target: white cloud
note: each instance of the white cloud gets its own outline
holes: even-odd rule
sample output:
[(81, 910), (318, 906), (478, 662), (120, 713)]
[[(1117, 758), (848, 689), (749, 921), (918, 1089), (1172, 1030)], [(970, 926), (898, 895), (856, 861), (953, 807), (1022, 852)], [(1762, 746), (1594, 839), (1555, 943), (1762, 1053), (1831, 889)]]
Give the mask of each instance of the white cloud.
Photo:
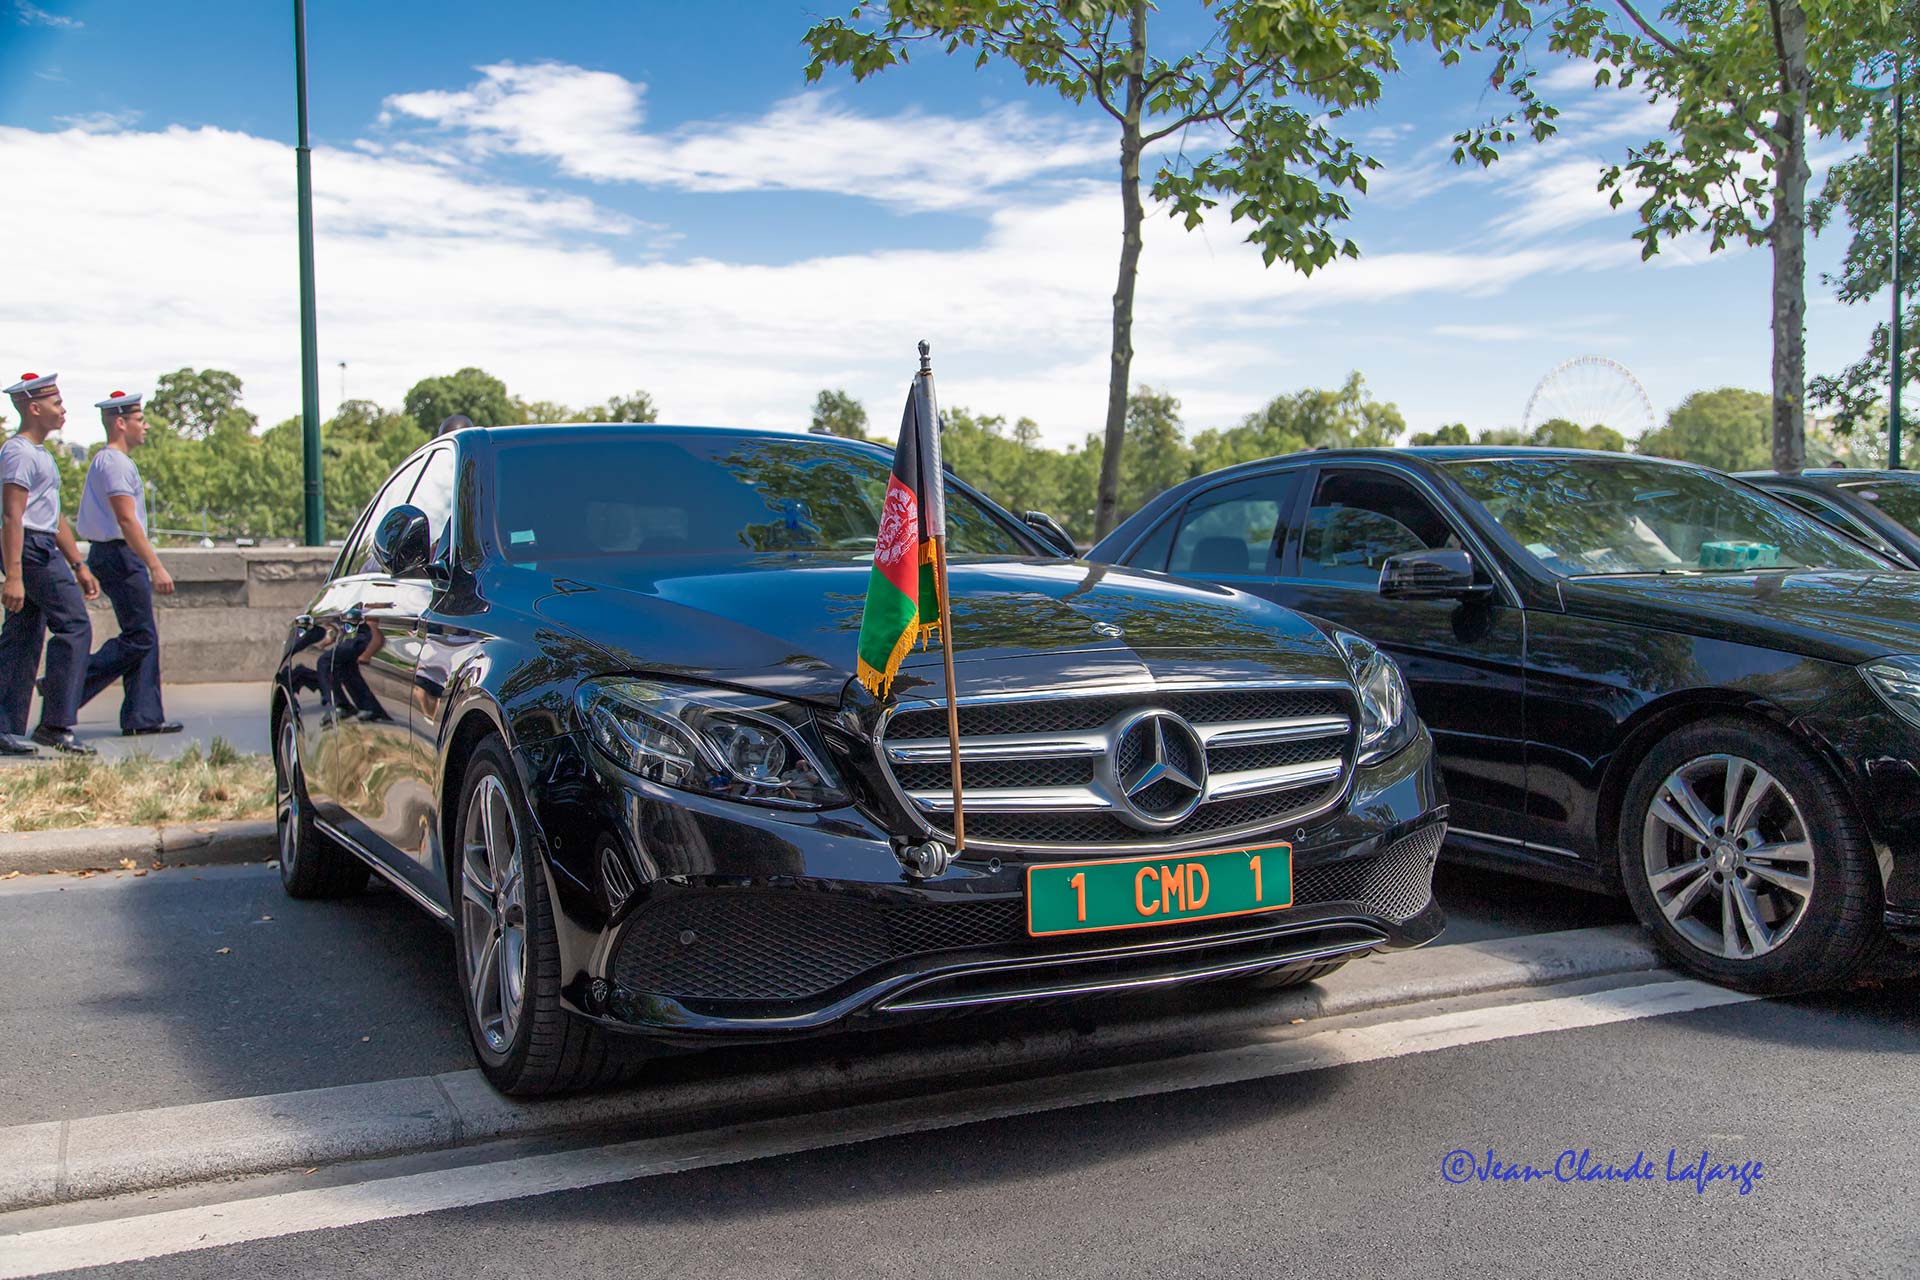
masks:
[(48, 12), (24, 0), (16, 0), (15, 9), (18, 22), (24, 25), (41, 25), (57, 29), (70, 30), (83, 28), (85, 24), (80, 20)]
[(137, 110), (125, 110), (116, 112), (104, 111), (55, 117), (55, 122), (68, 128), (88, 133), (111, 132), (130, 127), (140, 119), (143, 113)]
[(971, 120), (910, 111), (880, 118), (848, 110), (826, 91), (808, 92), (778, 103), (758, 118), (728, 123), (699, 123), (660, 133), (646, 131), (645, 86), (612, 73), (553, 63), (526, 65), (505, 63), (481, 68), (482, 79), (462, 90), (406, 93), (387, 98), (383, 121), (393, 126), (417, 121), (477, 158), (500, 152), (549, 160), (565, 175), (601, 182), (626, 182), (704, 192), (779, 190), (843, 193), (919, 210), (979, 206), (1009, 188), (1039, 177), (1113, 162), (1116, 147), (1106, 127), (1034, 115), (1017, 106), (1003, 106)]
[[(1074, 184), (1043, 203), (1002, 203), (973, 245), (817, 256), (779, 265), (660, 257), (653, 229), (579, 196), (503, 183), (412, 155), (321, 148), (314, 160), (323, 399), (331, 406), (336, 362), (348, 362), (351, 394), (395, 405), (414, 380), (474, 363), (494, 371), (522, 396), (584, 405), (638, 386), (652, 390), (670, 420), (799, 428), (819, 387), (847, 385), (883, 423), (904, 391), (915, 338), (931, 338), (946, 402), (1038, 419), (1050, 441), (1077, 442), (1102, 421), (1119, 203), (1106, 182)], [(299, 368), (292, 169), (284, 144), (226, 130), (174, 128), (158, 131), (48, 133), (0, 127), (0, 167), (45, 175), (49, 191), (80, 190), (101, 171), (144, 174), (140, 215), (84, 199), (12, 207), (9, 232), (34, 250), (14, 266), (16, 289), (50, 305), (0, 313), (0, 361), (58, 367), (77, 402), (104, 386), (149, 386), (156, 373), (184, 365), (227, 367), (245, 378), (249, 404), (269, 423), (296, 411)], [(1310, 318), (1345, 304), (1389, 305), (1496, 294), (1528, 278), (1592, 269), (1632, 255), (1630, 244), (1394, 253), (1337, 263), (1310, 278), (1261, 266), (1257, 252), (1226, 227), (1192, 234), (1157, 216), (1146, 227), (1134, 377), (1182, 396), (1190, 428), (1230, 424), (1279, 389), (1335, 377), (1290, 355)], [(74, 438), (96, 438), (98, 427), (76, 416)]]

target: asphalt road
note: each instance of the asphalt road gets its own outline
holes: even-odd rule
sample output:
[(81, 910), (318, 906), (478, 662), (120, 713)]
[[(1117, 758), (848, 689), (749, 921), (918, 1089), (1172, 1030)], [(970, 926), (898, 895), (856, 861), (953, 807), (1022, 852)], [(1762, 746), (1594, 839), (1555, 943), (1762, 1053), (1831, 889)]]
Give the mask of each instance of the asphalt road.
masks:
[[(243, 1275), (462, 1277), (523, 1274), (739, 1277), (819, 1276), (1060, 1276), (1911, 1275), (1920, 1246), (1909, 1185), (1910, 1105), (1920, 1071), (1910, 1047), (1920, 1026), (1910, 991), (1868, 991), (1817, 999), (1750, 1003), (1449, 1047), (1215, 1087), (1179, 1089), (868, 1141), (827, 1136), (817, 1150), (299, 1234), (297, 1218), (276, 1224), (271, 1238), (84, 1272), (125, 1280)], [(1550, 1175), (1563, 1152), (1626, 1168), (1644, 1152), (1646, 1178), (1561, 1184)], [(1535, 1182), (1479, 1181), (1489, 1147), (1496, 1158), (1549, 1171)], [(1699, 1184), (1686, 1172), (1703, 1151), (1748, 1175)]]
[[(461, 1070), (472, 1065), (457, 997), (449, 935), (399, 895), (381, 886), (345, 901), (301, 902), (285, 897), (271, 866), (175, 868), (145, 875), (25, 876), (0, 887), (0, 1046), (0, 1094), (12, 1124)], [(1441, 945), (1624, 921), (1625, 908), (1608, 900), (1487, 873), (1447, 870), (1437, 886), (1452, 920)], [(979, 1035), (977, 1024), (964, 1022), (914, 1035)], [(704, 1069), (697, 1059), (674, 1064), (678, 1072)], [(1059, 1019), (1059, 1011), (1039, 1011), (1025, 1017)], [(840, 1052), (832, 1043), (805, 1052)]]

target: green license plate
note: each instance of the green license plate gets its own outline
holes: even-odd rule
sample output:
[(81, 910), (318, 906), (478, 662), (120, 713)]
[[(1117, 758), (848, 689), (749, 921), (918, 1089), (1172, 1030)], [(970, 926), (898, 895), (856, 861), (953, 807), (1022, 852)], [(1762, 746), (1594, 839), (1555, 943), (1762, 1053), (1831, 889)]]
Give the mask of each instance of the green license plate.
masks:
[(1129, 858), (1030, 866), (1027, 871), (1028, 931), (1033, 936), (1141, 928), (1188, 920), (1233, 916), (1282, 909), (1292, 905), (1291, 846), (1285, 843), (1254, 848), (1143, 858)]

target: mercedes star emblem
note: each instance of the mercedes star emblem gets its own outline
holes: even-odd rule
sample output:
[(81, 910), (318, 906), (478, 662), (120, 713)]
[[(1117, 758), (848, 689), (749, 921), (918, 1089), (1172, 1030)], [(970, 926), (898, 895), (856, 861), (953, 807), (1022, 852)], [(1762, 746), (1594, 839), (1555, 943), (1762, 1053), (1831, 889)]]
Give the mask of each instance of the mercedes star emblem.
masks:
[(1185, 719), (1169, 711), (1154, 709), (1134, 714), (1114, 737), (1113, 770), (1123, 817), (1133, 825), (1149, 830), (1164, 830), (1177, 825), (1189, 817), (1205, 795), (1207, 775), (1205, 752), (1197, 733)]

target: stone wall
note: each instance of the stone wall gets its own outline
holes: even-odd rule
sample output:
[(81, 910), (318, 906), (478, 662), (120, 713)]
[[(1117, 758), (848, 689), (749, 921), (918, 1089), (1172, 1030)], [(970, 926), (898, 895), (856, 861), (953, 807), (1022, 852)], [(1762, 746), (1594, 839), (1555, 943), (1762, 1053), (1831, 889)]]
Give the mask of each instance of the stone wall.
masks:
[[(268, 680), (275, 671), (285, 643), (291, 619), (312, 602), (338, 553), (338, 548), (281, 547), (277, 548), (162, 549), (160, 556), (177, 583), (173, 596), (155, 596), (163, 679), (168, 683)], [(119, 630), (104, 594), (90, 606), (94, 648)]]

